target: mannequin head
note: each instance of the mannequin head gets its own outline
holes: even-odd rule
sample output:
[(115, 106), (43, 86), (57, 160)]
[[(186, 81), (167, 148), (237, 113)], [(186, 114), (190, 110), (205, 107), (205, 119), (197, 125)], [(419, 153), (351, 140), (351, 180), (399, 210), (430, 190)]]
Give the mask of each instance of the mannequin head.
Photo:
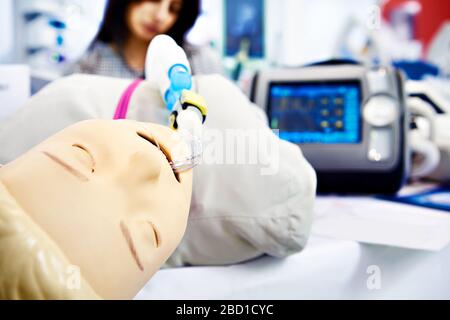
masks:
[(179, 149), (181, 143), (170, 129), (157, 125), (126, 121), (92, 120), (76, 124), (60, 132), (16, 160), (0, 168), (0, 180), (34, 222), (52, 238), (72, 263), (80, 268), (83, 276), (100, 297), (111, 299), (128, 299), (133, 297), (168, 258), (182, 239), (186, 226), (191, 196), (192, 176), (191, 172), (174, 175), (168, 161), (172, 150)]

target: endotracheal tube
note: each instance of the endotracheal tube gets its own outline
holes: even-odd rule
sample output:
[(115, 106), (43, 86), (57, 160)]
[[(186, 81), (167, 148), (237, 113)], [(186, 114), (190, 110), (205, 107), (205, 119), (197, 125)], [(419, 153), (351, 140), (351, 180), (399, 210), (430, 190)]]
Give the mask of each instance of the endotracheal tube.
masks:
[(146, 72), (147, 80), (156, 82), (166, 105), (171, 114), (169, 120), (170, 127), (178, 132), (182, 139), (190, 149), (188, 156), (173, 159), (171, 163), (172, 169), (177, 172), (181, 172), (189, 170), (198, 165), (202, 156), (202, 135), (203, 125), (206, 119), (207, 111), (205, 100), (193, 90), (193, 84), (190, 66), (185, 53), (183, 49), (177, 45), (173, 39), (165, 35), (159, 35), (152, 40), (147, 54), (146, 65)]

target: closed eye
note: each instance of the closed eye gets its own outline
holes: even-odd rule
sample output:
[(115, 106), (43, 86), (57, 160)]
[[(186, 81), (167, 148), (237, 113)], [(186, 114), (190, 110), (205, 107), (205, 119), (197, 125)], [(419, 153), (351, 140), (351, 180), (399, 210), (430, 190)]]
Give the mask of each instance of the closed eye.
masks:
[(87, 153), (88, 157), (89, 156), (91, 163), (91, 173), (93, 173), (95, 172), (95, 168), (96, 164), (94, 157), (93, 157), (91, 152), (84, 146), (80, 144), (76, 143), (77, 144), (73, 144), (72, 146), (81, 150), (83, 150), (83, 152)]
[(145, 134), (141, 132), (137, 132), (137, 135), (141, 138), (149, 142), (153, 145), (159, 150), (160, 150), (167, 160), (173, 172), (175, 177), (178, 182), (181, 182), (179, 174), (174, 170), (172, 168), (172, 159), (170, 154), (167, 150), (162, 144), (158, 143), (158, 141), (152, 137), (150, 137)]
[(162, 242), (161, 240), (161, 236), (159, 231), (155, 225), (155, 224), (150, 221), (148, 221), (153, 231), (154, 238), (155, 240), (155, 244), (156, 248), (158, 248), (160, 247)]

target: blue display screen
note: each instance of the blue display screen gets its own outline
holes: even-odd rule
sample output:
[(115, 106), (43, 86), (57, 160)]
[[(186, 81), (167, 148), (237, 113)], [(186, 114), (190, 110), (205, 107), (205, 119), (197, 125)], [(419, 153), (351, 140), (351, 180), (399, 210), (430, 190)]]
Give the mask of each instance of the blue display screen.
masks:
[(280, 138), (294, 143), (341, 144), (356, 144), (361, 142), (361, 87), (358, 81), (335, 83), (331, 82), (303, 83), (272, 83), (269, 90), (269, 99), (268, 112), (271, 128), (280, 130)]
[(248, 56), (251, 58), (264, 58), (265, 52), (265, 32), (264, 28), (265, 20), (265, 0), (228, 0), (224, 2), (226, 6), (225, 16), (226, 20), (226, 37), (225, 50), (226, 56), (235, 56), (239, 51), (243, 49), (245, 39), (248, 43)]

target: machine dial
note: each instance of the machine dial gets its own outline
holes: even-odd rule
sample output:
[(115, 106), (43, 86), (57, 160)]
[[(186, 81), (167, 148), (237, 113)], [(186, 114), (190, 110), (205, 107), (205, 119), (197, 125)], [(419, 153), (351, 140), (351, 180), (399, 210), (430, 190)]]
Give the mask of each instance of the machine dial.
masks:
[(382, 95), (378, 95), (371, 98), (367, 103), (364, 108), (363, 115), (366, 122), (375, 127), (384, 127), (390, 125), (395, 122), (399, 115), (398, 108), (396, 101), (391, 97)]

